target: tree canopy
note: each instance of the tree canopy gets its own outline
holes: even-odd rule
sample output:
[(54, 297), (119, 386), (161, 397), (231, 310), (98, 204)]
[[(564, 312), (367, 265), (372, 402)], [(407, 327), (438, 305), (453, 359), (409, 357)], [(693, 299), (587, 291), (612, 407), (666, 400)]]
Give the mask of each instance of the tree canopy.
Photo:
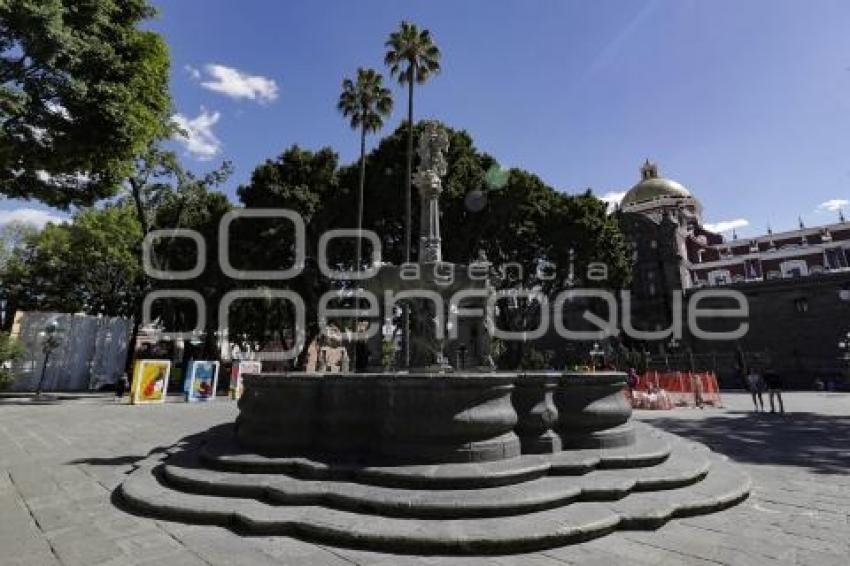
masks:
[[(246, 209), (281, 208), (297, 211), (305, 221), (306, 259), (301, 275), (289, 280), (231, 280), (218, 266), (219, 220), (232, 208), (226, 196), (213, 190), (228, 174), (227, 166), (201, 178), (182, 171), (167, 173), (167, 155), (154, 156), (140, 171), (138, 188), (109, 206), (84, 210), (65, 225), (49, 225), (38, 234), (25, 236), (8, 261), (2, 283), (9, 291), (12, 307), (116, 315), (137, 316), (139, 301), (147, 290), (172, 286), (174, 282), (144, 281), (139, 258), (143, 219), (151, 229), (191, 228), (200, 232), (207, 242), (207, 266), (200, 278), (180, 282), (179, 287), (198, 291), (207, 300), (207, 347), (213, 349), (219, 300), (232, 289), (290, 289), (300, 294), (307, 308), (306, 340), (318, 335), (317, 305), (319, 297), (328, 290), (348, 288), (351, 282), (328, 280), (317, 267), (319, 237), (330, 229), (356, 227), (356, 204), (360, 173), (359, 163), (340, 166), (338, 155), (329, 147), (312, 150), (293, 145), (276, 158), (261, 163), (236, 193)], [(509, 289), (539, 289), (550, 296), (573, 285), (623, 288), (629, 277), (628, 251), (614, 217), (607, 215), (605, 204), (587, 192), (575, 195), (560, 192), (530, 172), (519, 169), (502, 170), (492, 157), (476, 149), (469, 133), (449, 128), (448, 172), (441, 197), (443, 252), (445, 261), (462, 264), (477, 260), (482, 251), (494, 265), (496, 286)], [(403, 186), (407, 126), (403, 123), (368, 155), (363, 228), (376, 231), (383, 245), (382, 261), (398, 264), (404, 260)], [(242, 270), (284, 270), (295, 262), (294, 232), (288, 219), (242, 218), (230, 224), (228, 253), (234, 268)], [(238, 301), (230, 312), (229, 332), (262, 343), (285, 343), (293, 337), (292, 314), (286, 302), (271, 299), (264, 301)], [(196, 262), (195, 246), (190, 240), (163, 238), (155, 247), (155, 264), (160, 269), (189, 270)], [(192, 327), (194, 306), (162, 301), (156, 312), (169, 330), (185, 330)], [(500, 310), (500, 329), (520, 330), (535, 326), (534, 306)], [(355, 242), (351, 239), (335, 239), (329, 250), (329, 263), (338, 269), (355, 269)], [(532, 362), (521, 345), (505, 352), (505, 368)], [(607, 280), (587, 280), (584, 275), (591, 261), (607, 265)], [(511, 263), (522, 265), (522, 270), (500, 270)], [(541, 265), (549, 266), (548, 277), (541, 277)], [(414, 219), (419, 219), (417, 198)]]
[[(482, 250), (497, 270), (512, 261), (523, 266), (521, 276), (512, 271), (496, 283), (504, 288), (536, 288), (552, 294), (573, 284), (619, 288), (627, 282), (629, 273), (625, 243), (614, 218), (607, 215), (605, 204), (590, 194), (569, 195), (552, 188), (535, 175), (519, 169), (502, 171), (492, 157), (478, 151), (468, 133), (449, 128), (448, 172), (441, 197), (443, 251), (444, 261), (463, 264), (476, 260)], [(269, 286), (298, 290), (308, 308), (308, 338), (315, 335), (316, 325), (310, 313), (319, 295), (339, 284), (322, 278), (314, 264), (319, 235), (332, 228), (350, 228), (356, 225), (355, 202), (360, 170), (357, 163), (339, 167), (337, 155), (330, 147), (311, 152), (294, 145), (277, 158), (257, 166), (249, 183), (237, 189), (244, 206), (287, 208), (301, 213), (306, 225), (307, 262), (303, 273), (293, 280), (262, 283)], [(406, 127), (404, 123), (369, 153), (365, 187), (364, 229), (374, 230), (382, 241), (383, 261), (399, 264), (404, 261), (404, 195), (397, 190), (404, 182)], [(254, 220), (245, 223), (234, 243), (243, 269), (284, 269), (294, 261), (294, 237), (288, 221)], [(354, 269), (353, 242), (337, 239), (329, 254), (331, 266)], [(262, 307), (250, 318), (257, 323), (258, 338), (270, 329), (257, 321), (264, 320), (272, 327), (288, 324)], [(585, 281), (584, 273), (591, 262), (606, 263), (608, 276), (606, 281)], [(513, 319), (504, 321), (502, 328), (522, 329), (535, 313), (520, 311)], [(542, 279), (538, 268), (543, 261), (554, 266), (554, 277)], [(415, 200), (413, 218), (418, 219), (419, 202)], [(422, 126), (418, 123), (414, 129), (417, 135)]]
[[(128, 195), (108, 205), (80, 210), (67, 224), (46, 224), (42, 231), (25, 234), (22, 241), (15, 246), (0, 274), (0, 284), (7, 293), (12, 310), (44, 310), (139, 318), (141, 301), (149, 290), (174, 287), (173, 281), (153, 281), (144, 276), (141, 258), (142, 226), (134, 199)], [(179, 288), (196, 290), (214, 307), (230, 285), (218, 268), (218, 248), (216, 244), (220, 219), (232, 207), (225, 194), (213, 191), (227, 167), (198, 178), (184, 171), (170, 184), (160, 177), (143, 191), (148, 197), (144, 211), (152, 229), (190, 228), (199, 232), (207, 243), (206, 268), (200, 276), (192, 280), (180, 282)], [(154, 267), (163, 270), (189, 270), (198, 260), (194, 242), (183, 238), (160, 238), (153, 247), (152, 260)], [(155, 302), (152, 316), (162, 319), (166, 327), (174, 331), (192, 328), (195, 319), (194, 306), (177, 300)], [(210, 307), (206, 330), (211, 338), (217, 323), (215, 308)]]
[(141, 269), (135, 252), (142, 236), (132, 209), (124, 206), (111, 206), (103, 209), (93, 209), (80, 212), (69, 224), (47, 224), (42, 231), (29, 237), (25, 245), (9, 261), (3, 279), (13, 307), (24, 310), (39, 310), (129, 316), (138, 297), (138, 280), (141, 275)]
[(0, 0), (0, 193), (9, 197), (34, 198), (57, 207), (93, 204), (97, 199), (112, 195), (132, 169), (134, 158), (145, 150), (153, 140), (167, 136), (171, 128), (169, 120), (171, 101), (168, 88), (169, 60), (167, 46), (158, 34), (138, 27), (156, 12), (145, 0)]

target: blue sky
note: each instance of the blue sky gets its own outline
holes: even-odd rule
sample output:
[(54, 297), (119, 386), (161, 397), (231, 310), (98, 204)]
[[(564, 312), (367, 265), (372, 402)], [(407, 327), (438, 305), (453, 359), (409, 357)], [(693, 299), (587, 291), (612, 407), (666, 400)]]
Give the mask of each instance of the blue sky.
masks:
[[(717, 0), (579, 1), (550, 0), (368, 1), (154, 0), (161, 14), (150, 26), (163, 34), (171, 49), (175, 111), (196, 133), (191, 145), (176, 145), (188, 167), (202, 172), (224, 159), (232, 160), (237, 170), (225, 188), (231, 196), (257, 164), (296, 142), (311, 149), (331, 144), (346, 162), (356, 159), (359, 139), (335, 109), (340, 83), (361, 65), (382, 69), (383, 41), (403, 17), (431, 30), (443, 53), (443, 73), (416, 92), (415, 117), (436, 118), (472, 133), (478, 147), (494, 155), (503, 165), (527, 168), (560, 190), (575, 192), (591, 186), (598, 195), (625, 190), (637, 181), (640, 163), (647, 157), (658, 162), (662, 174), (682, 182), (703, 202), (706, 222), (747, 220), (739, 235), (794, 228), (799, 214), (809, 226), (837, 220), (837, 212), (818, 209), (822, 203), (850, 198), (850, 1)], [(398, 105), (385, 131), (393, 130), (406, 111), (404, 93), (394, 84)], [(14, 212), (39, 205), (8, 201), (0, 204), (0, 221)]]

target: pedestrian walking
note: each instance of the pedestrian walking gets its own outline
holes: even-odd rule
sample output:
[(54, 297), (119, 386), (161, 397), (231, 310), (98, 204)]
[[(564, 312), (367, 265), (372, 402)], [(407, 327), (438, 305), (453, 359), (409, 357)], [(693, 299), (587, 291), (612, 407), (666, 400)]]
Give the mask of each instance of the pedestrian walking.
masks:
[(762, 394), (764, 387), (764, 383), (762, 377), (754, 367), (747, 376), (747, 384), (753, 399), (754, 407), (756, 412), (764, 412), (764, 404)]
[(772, 369), (765, 371), (764, 380), (768, 391), (771, 413), (775, 413), (774, 396), (777, 398), (779, 407), (779, 412), (784, 414), (784, 406), (781, 393), (782, 393), (782, 381), (780, 375), (775, 370)]

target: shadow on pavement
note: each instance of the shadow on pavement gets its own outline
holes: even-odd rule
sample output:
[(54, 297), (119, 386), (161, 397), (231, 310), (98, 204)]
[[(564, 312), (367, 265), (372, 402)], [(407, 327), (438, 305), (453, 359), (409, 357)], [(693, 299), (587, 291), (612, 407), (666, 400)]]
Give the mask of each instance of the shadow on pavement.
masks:
[(160, 446), (152, 449), (148, 454), (142, 455), (134, 455), (111, 457), (101, 457), (81, 458), (69, 461), (68, 464), (85, 464), (97, 466), (120, 466), (134, 464), (147, 458), (152, 455), (159, 453), (164, 453), (168, 448)]
[(700, 442), (738, 462), (750, 464), (784, 465), (804, 468), (814, 473), (829, 474), (846, 474), (850, 469), (850, 416), (833, 416), (802, 412), (778, 414), (731, 411), (723, 415), (709, 416), (701, 419), (651, 418), (646, 422), (668, 431)]
[(154, 455), (167, 453), (176, 454), (194, 451), (204, 442), (216, 435), (230, 434), (232, 430), (232, 423), (224, 423), (191, 435), (184, 437), (175, 444), (170, 446), (158, 446), (151, 449), (146, 455), (130, 455), (110, 457), (97, 457), (77, 458), (66, 463), (68, 464), (87, 464), (95, 466), (118, 466), (134, 465)]

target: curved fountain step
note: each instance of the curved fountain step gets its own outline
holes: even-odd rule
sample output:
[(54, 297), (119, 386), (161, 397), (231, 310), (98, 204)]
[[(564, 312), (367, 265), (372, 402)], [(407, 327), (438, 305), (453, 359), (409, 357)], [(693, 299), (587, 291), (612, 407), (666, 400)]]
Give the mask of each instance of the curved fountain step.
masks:
[(546, 455), (526, 455), (501, 461), (431, 465), (385, 466), (359, 466), (350, 464), (330, 463), (303, 457), (271, 457), (249, 452), (239, 447), (230, 438), (220, 437), (213, 439), (201, 449), (200, 456), (204, 463), (214, 469), (247, 473), (281, 473), (306, 479), (323, 480), (348, 480), (383, 486), (422, 489), (467, 489), (517, 484), (550, 475), (581, 475), (597, 468), (630, 468), (654, 465), (664, 461), (670, 454), (670, 438), (676, 437), (639, 423), (634, 423), (638, 433), (636, 442), (629, 446), (614, 448), (572, 450)]
[(705, 479), (693, 485), (657, 492), (642, 492), (639, 497), (630, 496), (611, 504), (611, 508), (621, 517), (620, 528), (627, 529), (654, 529), (662, 525), (672, 517), (683, 517), (704, 514), (724, 509), (741, 501), (749, 495), (751, 488), (751, 479), (747, 474), (729, 463), (728, 458), (712, 453), (711, 458), (713, 462), (712, 468)]
[(279, 474), (247, 474), (188, 467), (171, 461), (163, 467), (162, 480), (176, 489), (199, 494), (261, 499), (278, 504), (291, 505), (321, 505), (338, 509), (359, 511), (389, 516), (426, 518), (485, 517), (515, 515), (565, 505), (577, 500), (594, 501), (619, 499), (631, 492), (674, 488), (698, 482), (707, 474), (710, 466), (706, 447), (682, 441), (672, 442), (672, 453), (666, 461), (652, 468), (642, 468), (638, 475), (633, 469), (606, 469), (593, 471), (581, 476), (548, 476), (517, 484), (477, 489), (451, 490), (421, 490), (394, 488), (331, 480), (303, 480)]
[(507, 553), (542, 549), (595, 538), (619, 528), (653, 528), (674, 517), (715, 511), (736, 503), (747, 497), (750, 488), (749, 477), (724, 460), (712, 455), (712, 467), (705, 479), (697, 484), (661, 492), (636, 492), (616, 502), (578, 502), (566, 506), (509, 517), (462, 519), (404, 519), (372, 515), (366, 521), (363, 514), (315, 506), (274, 506), (252, 499), (198, 495), (172, 490), (158, 481), (151, 465), (142, 466), (122, 484), (120, 493), (125, 502), (135, 509), (160, 518), (222, 525), (255, 534), (296, 536), (322, 542), (400, 552), (462, 553)]

